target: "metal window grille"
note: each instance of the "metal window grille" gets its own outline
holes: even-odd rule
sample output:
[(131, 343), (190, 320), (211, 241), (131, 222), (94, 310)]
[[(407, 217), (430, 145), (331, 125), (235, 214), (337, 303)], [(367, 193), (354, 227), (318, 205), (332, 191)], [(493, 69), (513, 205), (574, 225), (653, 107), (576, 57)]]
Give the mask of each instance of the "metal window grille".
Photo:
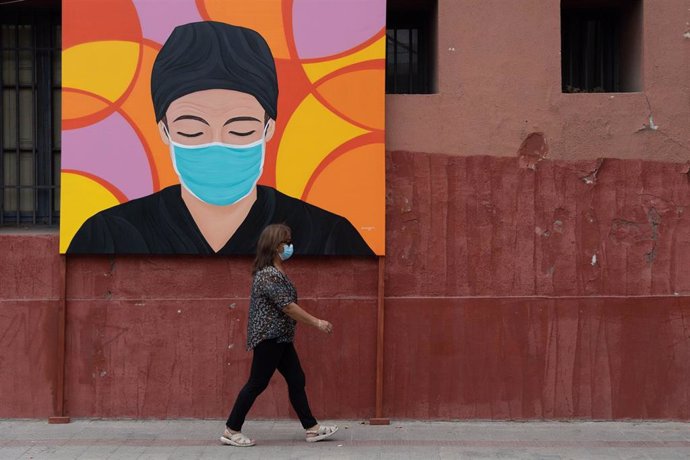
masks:
[(0, 225), (56, 225), (59, 220), (61, 81), (61, 29), (59, 12), (44, 11), (10, 10), (5, 7), (0, 13), (0, 73), (1, 77), (0, 116)]
[(421, 12), (398, 14), (388, 14), (386, 49), (386, 93), (393, 94), (427, 94), (432, 92), (433, 18), (433, 9)]

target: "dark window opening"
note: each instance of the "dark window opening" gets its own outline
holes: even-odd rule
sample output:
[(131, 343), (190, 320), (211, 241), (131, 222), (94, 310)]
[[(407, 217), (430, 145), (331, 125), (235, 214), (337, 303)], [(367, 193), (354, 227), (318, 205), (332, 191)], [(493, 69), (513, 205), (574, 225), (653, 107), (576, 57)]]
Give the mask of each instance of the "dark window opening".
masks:
[(562, 89), (563, 93), (592, 92), (632, 92), (641, 90), (642, 0), (561, 0), (561, 39)]
[(426, 94), (433, 93), (435, 89), (435, 47), (437, 6), (436, 1), (388, 0), (387, 5), (386, 75), (386, 93), (393, 94)]
[(61, 41), (60, 10), (45, 7), (39, 2), (27, 2), (28, 7), (12, 9), (8, 6), (0, 6), (0, 84), (0, 225), (56, 225), (59, 220), (61, 81)]

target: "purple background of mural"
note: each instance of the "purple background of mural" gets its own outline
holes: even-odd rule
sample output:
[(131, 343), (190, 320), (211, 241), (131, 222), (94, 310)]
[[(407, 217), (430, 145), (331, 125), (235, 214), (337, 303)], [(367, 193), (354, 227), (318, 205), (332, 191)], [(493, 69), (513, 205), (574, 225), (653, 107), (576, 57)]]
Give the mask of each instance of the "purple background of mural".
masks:
[(178, 25), (193, 22), (201, 21), (202, 19), (193, 0), (160, 0), (156, 1), (146, 0), (132, 0), (138, 13), (144, 37), (161, 44), (164, 43), (174, 28)]
[[(150, 167), (142, 143), (130, 125), (119, 113), (115, 112), (105, 119), (93, 125), (83, 127), (76, 130), (64, 130), (62, 136), (62, 145), (64, 150), (71, 153), (62, 157), (62, 169), (82, 171), (100, 177), (105, 178), (122, 192), (130, 199), (138, 198), (149, 194), (153, 192)], [(118, 142), (104, 142), (104, 132), (116, 135)]]
[[(381, 24), (385, 24), (386, 9), (384, 0), (354, 0), (347, 2), (332, 2), (321, 0), (295, 0), (293, 4), (293, 24), (295, 43), (300, 58), (307, 59), (324, 57), (340, 53), (352, 48), (374, 36), (381, 28)], [(379, 8), (374, 8), (372, 4), (379, 4)]]

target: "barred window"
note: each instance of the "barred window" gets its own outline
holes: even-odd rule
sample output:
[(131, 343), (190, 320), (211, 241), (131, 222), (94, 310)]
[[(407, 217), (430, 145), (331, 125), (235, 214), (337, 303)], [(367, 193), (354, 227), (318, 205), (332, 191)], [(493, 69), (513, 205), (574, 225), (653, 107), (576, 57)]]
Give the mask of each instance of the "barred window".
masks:
[(589, 92), (632, 92), (641, 90), (642, 0), (561, 0), (561, 33), (562, 91), (566, 93)]
[(388, 0), (387, 5), (386, 75), (386, 93), (393, 94), (428, 94), (434, 92), (434, 58), (437, 5), (435, 1), (423, 1), (413, 2), (402, 0)]
[(33, 8), (11, 9), (7, 6), (0, 6), (0, 71), (2, 87), (0, 98), (0, 193), (0, 225), (56, 225), (59, 220), (61, 81), (61, 37), (60, 12), (43, 8)]

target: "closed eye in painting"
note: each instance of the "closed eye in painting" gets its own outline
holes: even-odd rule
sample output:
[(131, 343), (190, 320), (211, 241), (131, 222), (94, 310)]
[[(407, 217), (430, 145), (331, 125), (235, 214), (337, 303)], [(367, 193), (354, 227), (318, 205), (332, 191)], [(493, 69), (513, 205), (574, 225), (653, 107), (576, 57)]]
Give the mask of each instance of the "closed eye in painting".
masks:
[(252, 131), (244, 132), (229, 131), (229, 134), (232, 134), (238, 136), (249, 136), (255, 133), (257, 131), (253, 130)]
[(261, 123), (260, 119), (250, 116), (239, 116), (228, 119), (224, 124), (224, 126), (235, 124), (239, 124), (240, 130), (234, 129), (236, 130), (230, 130), (229, 134), (242, 137), (250, 136), (256, 132), (256, 129), (242, 130), (240, 129), (248, 124), (246, 123), (250, 121), (250, 124), (257, 123)]
[(177, 134), (181, 135), (182, 136), (191, 138), (200, 136), (204, 133), (200, 132), (192, 133), (186, 133), (178, 131)]

